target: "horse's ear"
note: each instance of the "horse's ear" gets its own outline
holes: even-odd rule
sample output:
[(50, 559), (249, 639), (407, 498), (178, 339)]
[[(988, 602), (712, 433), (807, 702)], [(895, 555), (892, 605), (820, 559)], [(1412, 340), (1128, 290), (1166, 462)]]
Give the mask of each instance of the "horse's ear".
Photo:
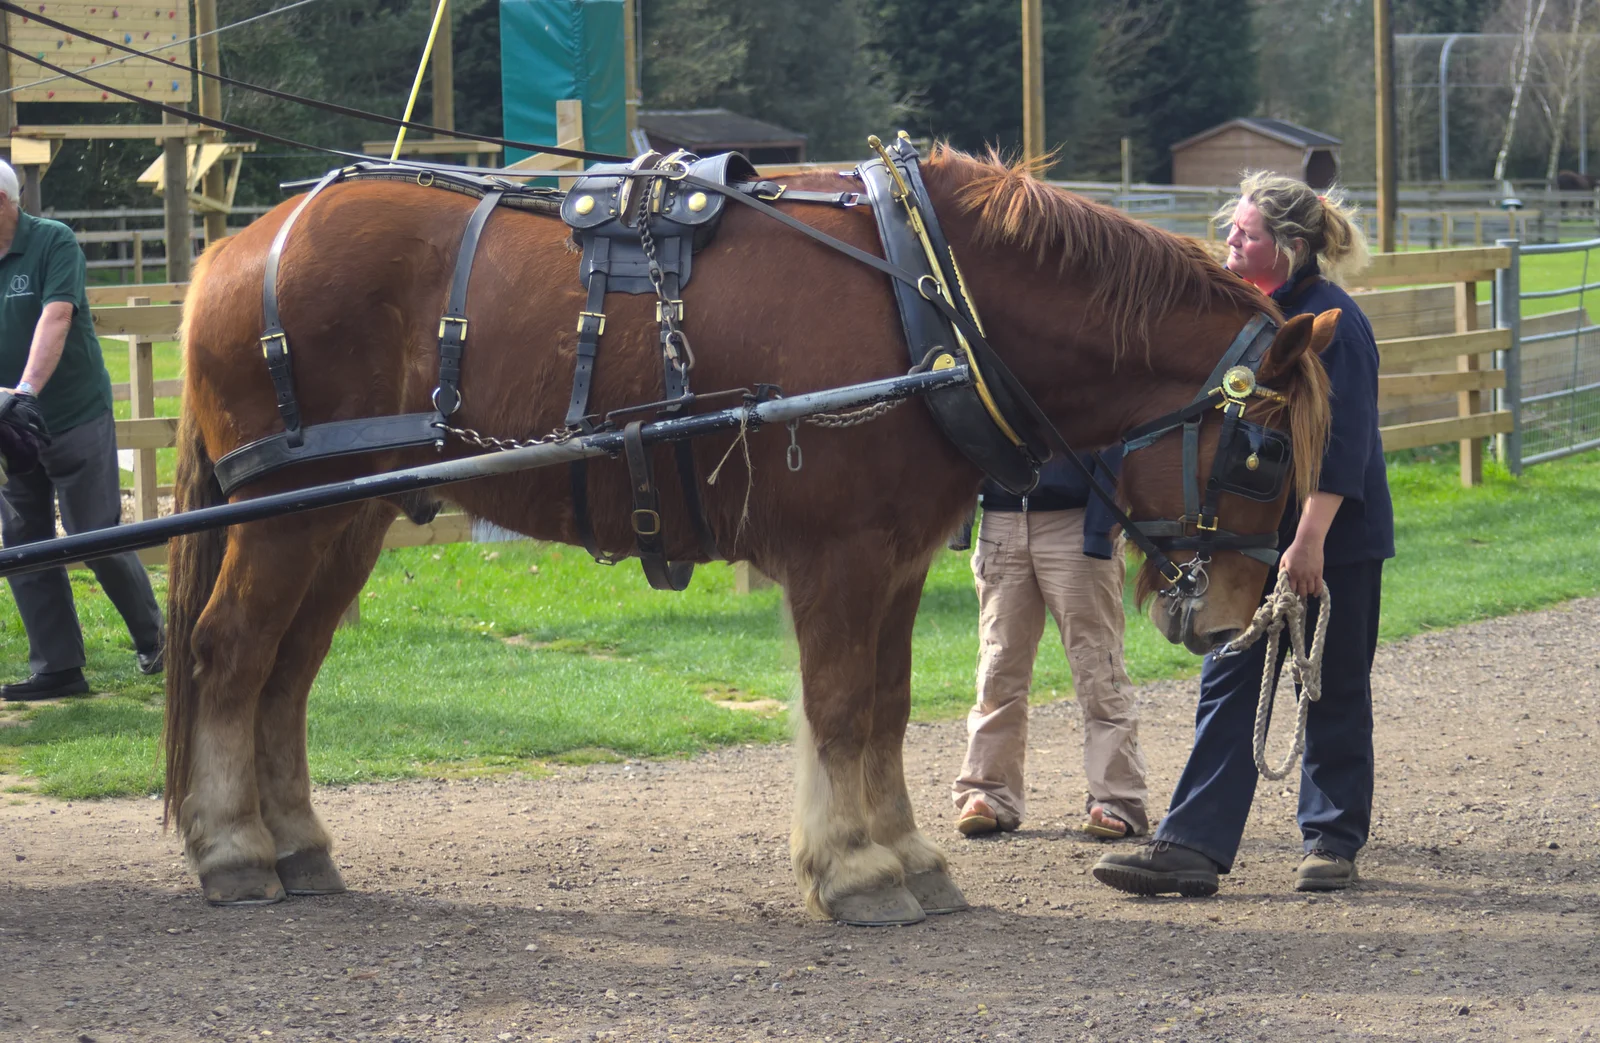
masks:
[(1273, 380), (1289, 372), (1307, 350), (1315, 354), (1320, 353), (1332, 341), (1341, 313), (1339, 309), (1332, 309), (1316, 315), (1302, 314), (1290, 318), (1279, 331), (1260, 366), (1259, 376), (1262, 381)]

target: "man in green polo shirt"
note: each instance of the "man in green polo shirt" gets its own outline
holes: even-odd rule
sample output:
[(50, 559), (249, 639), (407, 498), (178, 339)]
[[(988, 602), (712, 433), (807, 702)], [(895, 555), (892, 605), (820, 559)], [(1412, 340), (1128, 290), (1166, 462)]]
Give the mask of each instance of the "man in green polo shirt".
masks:
[[(23, 412), (42, 415), (51, 437), (40, 449), (38, 467), (8, 476), (0, 492), (0, 532), (7, 547), (56, 537), (56, 509), (68, 534), (118, 525), (121, 509), (110, 381), (93, 326), (85, 289), (86, 261), (72, 231), (59, 222), (34, 217), (20, 211), (17, 175), (9, 165), (0, 160), (0, 393), (9, 393)], [(86, 692), (84, 643), (65, 568), (57, 567), (7, 578), (29, 639), (31, 675), (25, 680), (0, 686), (0, 696), (13, 700), (34, 700)], [(143, 566), (131, 552), (88, 563), (128, 626), (140, 671), (151, 675), (163, 669), (164, 633), (162, 617)]]

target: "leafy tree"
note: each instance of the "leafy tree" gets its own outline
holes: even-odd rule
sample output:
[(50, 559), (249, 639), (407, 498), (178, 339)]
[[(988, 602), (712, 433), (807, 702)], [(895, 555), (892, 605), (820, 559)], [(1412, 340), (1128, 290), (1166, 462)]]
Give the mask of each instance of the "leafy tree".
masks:
[[(970, 152), (992, 146), (1012, 152), (1021, 150), (1023, 94), (1020, 3), (1016, 0), (872, 0), (871, 11), (875, 22), (874, 45), (882, 56), (891, 88), (898, 98), (902, 120), (914, 135), (945, 140)], [(1059, 148), (1056, 171), (1076, 169), (1093, 146), (1084, 133), (1092, 90), (1089, 71), (1098, 30), (1092, 16), (1095, 0), (1045, 0), (1042, 42), (1047, 147)]]
[(883, 130), (890, 112), (889, 95), (880, 81), (874, 55), (865, 48), (869, 28), (861, 0), (743, 0), (643, 0), (643, 98), (646, 108), (724, 107), (808, 134), (808, 155), (814, 158), (843, 158), (859, 156), (866, 133)]

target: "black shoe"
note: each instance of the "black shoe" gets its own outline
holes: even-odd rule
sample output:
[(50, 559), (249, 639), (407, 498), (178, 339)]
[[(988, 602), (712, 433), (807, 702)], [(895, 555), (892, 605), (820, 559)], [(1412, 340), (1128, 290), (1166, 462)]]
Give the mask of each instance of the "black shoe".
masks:
[(137, 666), (140, 673), (146, 675), (153, 675), (161, 673), (164, 668), (164, 661), (165, 639), (163, 634), (162, 641), (153, 652), (136, 652), (136, 658)]
[(1174, 893), (1187, 897), (1201, 897), (1215, 894), (1218, 889), (1218, 865), (1208, 857), (1192, 849), (1162, 841), (1154, 841), (1129, 852), (1108, 853), (1092, 869), (1093, 876), (1103, 884), (1128, 893), (1148, 896)]
[(89, 686), (80, 668), (72, 668), (66, 670), (33, 674), (26, 680), (0, 686), (0, 697), (13, 701), (30, 701), (48, 699), (85, 693), (89, 691)]

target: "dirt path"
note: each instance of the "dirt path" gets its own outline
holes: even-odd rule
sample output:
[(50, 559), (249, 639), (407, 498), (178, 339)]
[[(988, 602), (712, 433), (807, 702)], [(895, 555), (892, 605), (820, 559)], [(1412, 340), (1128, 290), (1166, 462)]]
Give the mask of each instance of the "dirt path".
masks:
[[(945, 794), (965, 741), (961, 722), (912, 727), (907, 770), (920, 821), (947, 847), (975, 910), (906, 929), (855, 930), (806, 920), (787, 869), (788, 750), (737, 748), (687, 762), (574, 768), (544, 781), (416, 782), (320, 792), (354, 894), (244, 912), (204, 907), (151, 800), (69, 804), (7, 794), (0, 824), (0, 1039), (7, 1040), (800, 1040), (1203, 1040), (1600, 1040), (1600, 598), (1546, 612), (1440, 632), (1381, 649), (1377, 671), (1379, 767), (1377, 819), (1360, 889), (1333, 897), (1297, 897), (1288, 887), (1299, 849), (1288, 790), (1263, 784), (1237, 869), (1214, 900), (1128, 900), (1098, 886), (1086, 872), (1104, 848), (1074, 831), (1081, 799), (1081, 730), (1072, 704), (1049, 706), (1034, 717), (1032, 823), (1001, 840), (960, 841)], [(1192, 683), (1146, 687), (1144, 738), (1161, 807), (1191, 738)]]

